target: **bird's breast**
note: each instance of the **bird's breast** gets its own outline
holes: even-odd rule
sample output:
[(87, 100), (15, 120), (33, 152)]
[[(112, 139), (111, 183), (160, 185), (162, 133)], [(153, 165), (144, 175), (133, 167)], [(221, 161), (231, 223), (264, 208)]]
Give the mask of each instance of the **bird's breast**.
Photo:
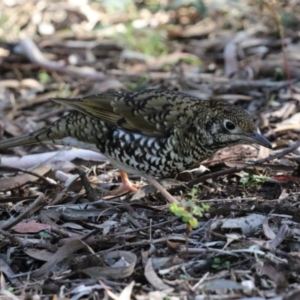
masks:
[(137, 133), (131, 133), (120, 130), (115, 130), (112, 136), (112, 138), (107, 140), (105, 148), (105, 153), (111, 160), (114, 165), (130, 173), (145, 173), (149, 175), (161, 177), (166, 177), (171, 174), (180, 172), (186, 169), (189, 165), (194, 163), (192, 157), (185, 156), (181, 155), (182, 151), (178, 151), (178, 145), (173, 137), (166, 138), (150, 137)]

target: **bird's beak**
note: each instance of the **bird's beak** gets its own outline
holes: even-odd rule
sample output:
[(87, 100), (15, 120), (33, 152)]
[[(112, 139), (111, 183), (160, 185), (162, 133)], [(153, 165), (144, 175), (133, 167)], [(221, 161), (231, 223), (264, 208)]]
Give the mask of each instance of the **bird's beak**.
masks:
[(251, 143), (255, 143), (270, 149), (272, 149), (272, 145), (264, 136), (259, 133), (255, 131), (252, 131), (254, 132), (248, 135), (247, 134), (246, 140)]

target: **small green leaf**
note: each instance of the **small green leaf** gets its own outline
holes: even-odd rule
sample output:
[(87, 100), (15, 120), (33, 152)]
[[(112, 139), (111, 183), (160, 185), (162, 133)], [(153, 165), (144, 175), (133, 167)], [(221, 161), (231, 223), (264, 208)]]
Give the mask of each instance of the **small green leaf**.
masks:
[(217, 257), (215, 258), (214, 259), (214, 263), (219, 264), (221, 263), (221, 259)]
[(38, 76), (40, 83), (44, 84), (50, 81), (50, 77), (48, 73), (44, 71), (42, 71), (38, 73)]
[(39, 236), (44, 239), (50, 239), (51, 237), (51, 235), (44, 231), (40, 232), (39, 231)]
[(189, 221), (190, 226), (193, 228), (197, 228), (199, 223), (198, 224), (198, 220), (196, 218), (192, 217)]

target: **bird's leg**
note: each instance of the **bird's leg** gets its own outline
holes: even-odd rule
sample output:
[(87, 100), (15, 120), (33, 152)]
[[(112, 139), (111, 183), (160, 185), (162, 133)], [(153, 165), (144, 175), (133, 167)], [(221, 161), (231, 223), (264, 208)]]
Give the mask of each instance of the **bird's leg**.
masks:
[(120, 171), (120, 175), (122, 183), (121, 184), (119, 187), (109, 192), (109, 195), (116, 195), (123, 194), (127, 192), (137, 192), (137, 191), (139, 188), (139, 186), (135, 184), (130, 181), (127, 175), (128, 174), (121, 170)]
[(171, 203), (178, 202), (176, 198), (171, 195), (160, 183), (151, 176), (147, 175), (143, 175), (157, 190)]
[[(109, 192), (109, 195), (116, 195), (123, 194), (127, 192), (137, 192), (137, 191), (140, 187), (139, 185), (135, 184), (132, 183), (129, 179), (126, 172), (120, 170), (120, 174), (122, 183), (121, 186), (116, 189)], [(143, 175), (160, 193), (171, 203), (178, 202), (176, 198), (171, 195), (160, 183), (151, 176), (147, 175)]]

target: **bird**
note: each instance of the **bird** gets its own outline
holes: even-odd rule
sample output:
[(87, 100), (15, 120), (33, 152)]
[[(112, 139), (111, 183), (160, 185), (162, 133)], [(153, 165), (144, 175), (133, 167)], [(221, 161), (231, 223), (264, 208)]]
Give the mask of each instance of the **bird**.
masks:
[(145, 178), (163, 194), (169, 202), (176, 202), (175, 198), (159, 184), (156, 178), (166, 178), (196, 166), (222, 148), (239, 144), (257, 144), (271, 149), (272, 145), (264, 136), (259, 133), (250, 115), (241, 108), (223, 100), (202, 100), (184, 93), (172, 90), (162, 89), (147, 89), (133, 92), (119, 91), (110, 91), (80, 98), (52, 98), (51, 100), (69, 107), (73, 109), (69, 114), (62, 117), (52, 124), (34, 132), (0, 141), (0, 149), (4, 149), (19, 146), (25, 146), (40, 143), (48, 142), (59, 145), (66, 145), (100, 152), (107, 157), (114, 166), (120, 170), (122, 184), (118, 191), (136, 191), (138, 187), (129, 181), (127, 174), (136, 174)]

